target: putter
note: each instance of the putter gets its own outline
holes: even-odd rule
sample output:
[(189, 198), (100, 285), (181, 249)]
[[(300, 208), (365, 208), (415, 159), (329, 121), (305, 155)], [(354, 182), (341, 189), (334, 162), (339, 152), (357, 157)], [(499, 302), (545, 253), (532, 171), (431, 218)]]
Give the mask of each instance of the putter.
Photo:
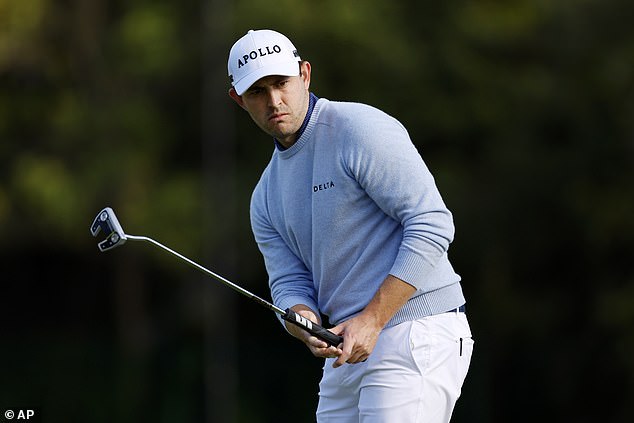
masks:
[(295, 325), (335, 347), (343, 343), (343, 338), (289, 309), (284, 310), (250, 292), (175, 251), (149, 237), (129, 235), (124, 232), (112, 208), (106, 207), (96, 215), (91, 227), (91, 232), (94, 237), (101, 231), (107, 235), (106, 239), (98, 243), (98, 248), (102, 253), (122, 245), (127, 241), (143, 241), (148, 242), (166, 251), (213, 278), (272, 311), (280, 315), (282, 319)]

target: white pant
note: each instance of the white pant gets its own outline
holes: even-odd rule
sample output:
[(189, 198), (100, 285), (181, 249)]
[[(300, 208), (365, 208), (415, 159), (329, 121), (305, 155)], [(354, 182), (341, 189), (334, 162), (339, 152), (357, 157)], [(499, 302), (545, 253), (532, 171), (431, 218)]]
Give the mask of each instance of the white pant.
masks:
[(338, 368), (331, 368), (334, 358), (326, 360), (320, 385), (319, 402), (317, 410), (317, 422), (322, 423), (432, 423), (449, 422), (456, 401), (467, 373), (473, 349), (473, 340), (465, 313), (450, 312), (403, 323), (383, 330), (372, 353), (366, 362), (355, 364), (346, 364)]

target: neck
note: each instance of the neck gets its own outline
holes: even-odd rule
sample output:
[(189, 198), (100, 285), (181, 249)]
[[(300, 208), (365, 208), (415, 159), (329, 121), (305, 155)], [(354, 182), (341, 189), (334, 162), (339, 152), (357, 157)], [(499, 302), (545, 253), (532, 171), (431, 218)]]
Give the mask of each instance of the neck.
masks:
[(304, 119), (302, 124), (298, 130), (291, 136), (284, 139), (274, 139), (276, 145), (280, 150), (284, 150), (290, 148), (300, 138), (304, 131), (310, 119), (310, 116), (318, 99), (313, 93), (309, 92), (306, 101), (304, 105)]

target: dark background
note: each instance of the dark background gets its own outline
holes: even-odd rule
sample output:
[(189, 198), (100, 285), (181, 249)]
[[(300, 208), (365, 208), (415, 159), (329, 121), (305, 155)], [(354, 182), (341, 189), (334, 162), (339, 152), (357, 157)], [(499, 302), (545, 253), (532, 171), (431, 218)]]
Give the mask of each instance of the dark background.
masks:
[(37, 408), (45, 422), (237, 422), (313, 422), (320, 365), (302, 345), (283, 332), (273, 314), (150, 246), (132, 242), (107, 254), (100, 254), (88, 228), (101, 207), (113, 206), (127, 233), (151, 236), (261, 296), (269, 298), (263, 264), (249, 230), (248, 197), (272, 151), (272, 143), (227, 96), (226, 58), (232, 43), (249, 29), (270, 28), (286, 33), (313, 67), (312, 91), (323, 98), (371, 103), (401, 120), (435, 176), (458, 230), (450, 252), (455, 269), (461, 274), (476, 344), (471, 368), (453, 422), (631, 422), (634, 392), (634, 3), (628, 0), (378, 1), (80, 0), (0, 1), (0, 395), (0, 409)]

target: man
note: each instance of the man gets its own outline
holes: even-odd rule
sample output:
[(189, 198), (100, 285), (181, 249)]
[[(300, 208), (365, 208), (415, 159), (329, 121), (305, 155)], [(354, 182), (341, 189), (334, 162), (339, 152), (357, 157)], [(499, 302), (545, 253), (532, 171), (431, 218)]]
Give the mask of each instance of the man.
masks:
[(432, 176), (400, 122), (371, 106), (318, 99), (310, 90), (311, 63), (302, 60), (290, 39), (272, 30), (250, 31), (233, 45), (229, 56), (230, 96), (263, 131), (274, 138), (275, 150), (253, 193), (251, 203), (251, 228), (265, 261), (273, 302), (281, 308), (289, 308), (320, 325), (322, 315), (335, 325), (329, 330), (343, 337), (343, 344), (334, 347), (293, 325), (285, 325), (288, 332), (306, 344), (314, 356), (325, 358), (317, 415), (318, 422), (449, 422), (470, 362), (473, 344), (464, 308), (465, 301), (458, 276), (448, 260), (447, 250), (454, 233), (452, 216), (444, 204)]

